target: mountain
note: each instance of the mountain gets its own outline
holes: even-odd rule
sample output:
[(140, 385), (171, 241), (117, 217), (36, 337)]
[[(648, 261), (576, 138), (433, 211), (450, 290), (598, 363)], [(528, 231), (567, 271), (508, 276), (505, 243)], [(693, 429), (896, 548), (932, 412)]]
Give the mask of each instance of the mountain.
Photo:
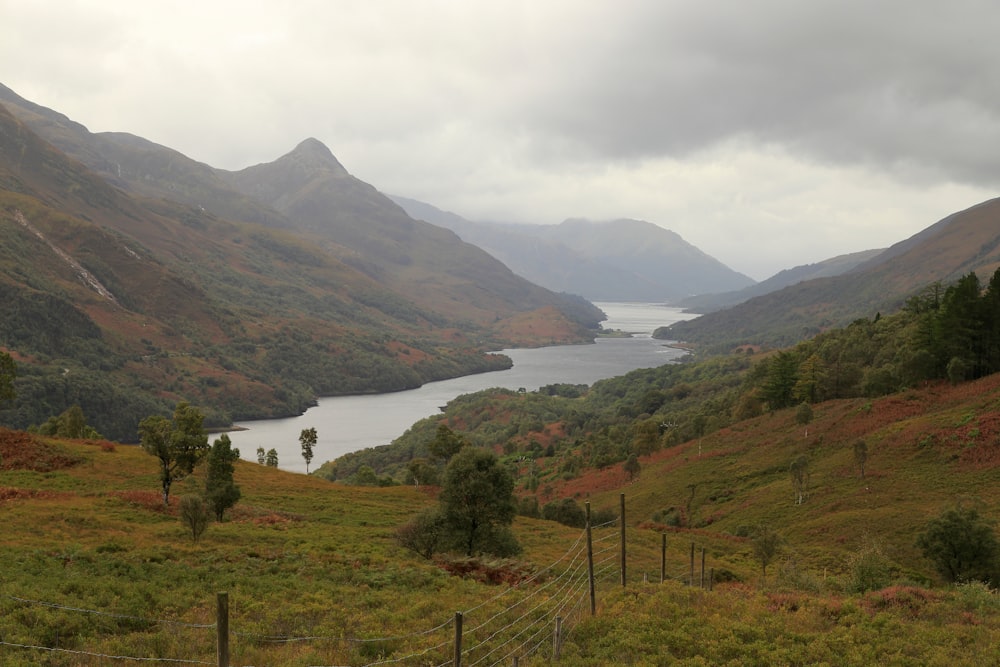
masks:
[(806, 281), (749, 300), (736, 306), (658, 330), (655, 337), (680, 340), (718, 348), (726, 348), (742, 344), (786, 346), (831, 327), (842, 326), (852, 321), (898, 310), (907, 299), (934, 283), (948, 284), (973, 271), (987, 280), (1000, 264), (1000, 198), (992, 199), (951, 215), (909, 238), (894, 245), (844, 274)]
[(688, 243), (675, 233), (648, 222), (623, 219), (600, 223), (583, 220), (568, 220), (558, 225), (522, 225), (474, 222), (419, 201), (393, 195), (394, 200), (412, 216), (452, 229), (464, 239), (491, 253), (518, 274), (555, 291), (578, 293), (591, 300), (624, 301), (673, 302), (690, 295), (736, 290), (753, 284), (753, 280), (730, 269)]
[[(223, 426), (235, 419), (298, 414), (322, 395), (405, 389), (432, 380), (505, 367), (510, 360), (483, 352), (497, 347), (588, 341), (603, 315), (583, 299), (553, 293), (516, 276), (496, 260), (447, 231), (412, 219), (372, 187), (351, 177), (324, 146), (311, 139), (277, 162), (234, 173), (215, 169), (140, 138), (116, 133), (93, 134), (61, 114), (33, 105), (2, 88), (0, 108), (0, 293), (0, 348), (18, 361), (17, 402), (0, 411), (0, 422), (23, 429), (79, 403), (93, 426), (110, 438), (134, 440), (138, 420), (186, 398), (206, 410), (209, 424)], [(545, 339), (532, 333), (530, 323), (545, 318)]]
[(682, 300), (673, 304), (697, 313), (706, 313), (735, 305), (756, 297), (802, 282), (819, 278), (830, 277), (844, 274), (880, 255), (885, 249), (876, 249), (838, 256), (821, 262), (799, 266), (784, 270), (767, 279), (738, 291), (699, 295)]

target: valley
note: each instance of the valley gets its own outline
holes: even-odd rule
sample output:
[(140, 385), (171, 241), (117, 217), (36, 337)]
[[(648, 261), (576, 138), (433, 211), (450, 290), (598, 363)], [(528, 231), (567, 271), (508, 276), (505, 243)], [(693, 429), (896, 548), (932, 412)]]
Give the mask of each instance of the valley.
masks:
[[(469, 221), (414, 200), (391, 199), (351, 174), (321, 141), (307, 138), (273, 161), (234, 171), (213, 168), (139, 136), (91, 130), (0, 86), (0, 515), (6, 523), (0, 558), (0, 664), (97, 665), (144, 661), (216, 664), (219, 631), (230, 640), (234, 665), (452, 665), (456, 645), (470, 664), (551, 664), (611, 664), (989, 664), (1000, 640), (997, 468), (1000, 464), (1000, 200), (983, 200), (887, 247), (797, 267), (756, 285), (662, 227), (628, 217), (597, 224), (580, 218), (533, 230)], [(462, 479), (451, 463), (468, 455), (504, 489), (485, 504), (508, 522), (476, 543), (477, 515), (466, 549), (455, 548), (455, 514), (437, 513)], [(614, 307), (587, 299), (641, 293), (645, 297), (708, 311), (645, 319), (636, 340), (601, 329)], [(334, 451), (329, 444), (364, 401), (391, 434)], [(392, 402), (443, 379), (465, 388), (435, 395), (432, 408), (393, 422)], [(241, 453), (221, 462), (206, 453), (235, 424), (280, 417), (287, 420), (264, 441), (262, 424), (232, 435)], [(227, 465), (237, 500), (212, 516), (205, 509)], [(320, 426), (313, 469), (299, 472), (300, 432)], [(193, 433), (170, 429), (177, 405), (193, 406)], [(555, 359), (526, 379), (517, 375), (520, 356)], [(349, 406), (329, 423), (313, 422), (326, 399)], [(599, 359), (627, 349), (625, 365), (597, 371)], [(589, 608), (589, 560), (596, 560), (594, 614)], [(215, 606), (225, 592), (231, 616), (221, 622)], [(597, 515), (588, 541), (584, 505)], [(711, 573), (694, 575), (696, 552)], [(508, 371), (517, 382), (490, 382)]]

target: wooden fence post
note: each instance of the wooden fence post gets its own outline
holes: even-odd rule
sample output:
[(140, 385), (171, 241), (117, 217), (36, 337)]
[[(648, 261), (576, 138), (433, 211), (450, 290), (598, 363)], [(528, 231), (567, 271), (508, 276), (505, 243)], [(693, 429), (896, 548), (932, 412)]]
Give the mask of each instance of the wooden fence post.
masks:
[(661, 560), (660, 583), (664, 583), (666, 576), (666, 555), (667, 537), (665, 532), (661, 536)]
[(620, 493), (620, 539), (621, 543), (620, 547), (621, 573), (621, 586), (626, 587), (626, 538), (625, 515), (625, 493)]
[(454, 667), (461, 667), (462, 637), (462, 630), (463, 616), (461, 612), (455, 612), (455, 636), (454, 659), (453, 663)]
[(230, 663), (229, 646), (229, 601), (227, 592), (219, 592), (217, 595), (217, 618), (216, 622), (217, 636), (217, 659), (218, 667), (229, 667)]
[(591, 615), (596, 616), (596, 610), (595, 579), (593, 555), (591, 508), (589, 500), (585, 503), (586, 513), (586, 534), (587, 548), (589, 591)]
[(561, 633), (562, 619), (561, 615), (556, 617), (553, 639), (553, 660), (558, 662), (560, 658), (561, 646)]
[(709, 586), (708, 590), (711, 591), (713, 590), (714, 580), (714, 567), (711, 567), (709, 573), (710, 571), (709, 580)]
[(701, 552), (701, 559), (700, 582), (700, 586), (703, 590), (705, 587), (705, 578), (706, 572), (705, 568), (706, 560), (706, 551), (705, 547), (702, 547)]
[(689, 584), (692, 588), (694, 583), (695, 567), (695, 543), (691, 541), (690, 550), (690, 565)]

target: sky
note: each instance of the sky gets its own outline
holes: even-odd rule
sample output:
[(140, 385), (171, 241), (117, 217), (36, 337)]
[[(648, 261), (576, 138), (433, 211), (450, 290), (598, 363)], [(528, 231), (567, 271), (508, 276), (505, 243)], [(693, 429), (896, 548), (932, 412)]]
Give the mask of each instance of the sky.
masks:
[(735, 270), (761, 280), (783, 269), (899, 242), (950, 214), (996, 196), (1000, 178), (1000, 4), (990, 0), (743, 0), (731, 2), (664, 0), (245, 0), (155, 1), (103, 0), (0, 0), (0, 82), (31, 101), (58, 110), (94, 131), (129, 131), (218, 168), (234, 170), (279, 158), (308, 136), (324, 142), (351, 173), (386, 193), (414, 198), (474, 220), (551, 224), (573, 217), (603, 220), (632, 217), (664, 226)]

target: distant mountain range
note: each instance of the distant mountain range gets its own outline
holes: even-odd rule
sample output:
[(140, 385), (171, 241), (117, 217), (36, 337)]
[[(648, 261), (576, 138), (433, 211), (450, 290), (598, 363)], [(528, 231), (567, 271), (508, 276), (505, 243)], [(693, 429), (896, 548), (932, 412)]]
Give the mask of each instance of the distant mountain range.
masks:
[(708, 313), (741, 303), (757, 296), (761, 296), (802, 282), (844, 274), (880, 255), (884, 250), (876, 249), (838, 256), (824, 261), (783, 270), (767, 279), (738, 291), (696, 295), (674, 303), (695, 313)]
[(134, 439), (138, 420), (185, 398), (207, 410), (210, 425), (226, 425), (234, 419), (298, 414), (319, 395), (399, 390), (437, 379), (504, 367), (510, 360), (484, 351), (503, 347), (590, 341), (604, 314), (582, 298), (553, 292), (519, 277), (494, 258), (445, 229), (412, 218), (373, 187), (352, 177), (323, 144), (310, 138), (276, 161), (235, 172), (220, 171), (139, 137), (120, 133), (93, 133), (59, 113), (34, 104), (0, 86), (0, 346), (18, 362), (17, 401), (0, 412), (0, 423), (19, 428), (37, 424), (77, 403), (102, 434), (120, 440)]
[(603, 314), (585, 299), (669, 302), (712, 312), (657, 334), (724, 350), (740, 344), (782, 346), (851, 320), (893, 310), (934, 281), (946, 283), (974, 270), (986, 278), (1000, 263), (1000, 200), (989, 201), (951, 216), (891, 248), (791, 269), (757, 285), (657, 225), (632, 219), (600, 223), (574, 219), (550, 226), (477, 224), (410, 199), (390, 199), (350, 174), (323, 143), (309, 138), (275, 161), (234, 172), (217, 169), (147, 140), (125, 133), (93, 133), (60, 113), (38, 106), (0, 85), (0, 347), (18, 362), (17, 401), (0, 407), (0, 423), (17, 428), (39, 423), (77, 403), (97, 430), (116, 440), (135, 439), (138, 420), (187, 399), (205, 409), (209, 425), (224, 426), (237, 419), (298, 414), (321, 395), (400, 390), (432, 380), (505, 367), (510, 361), (485, 350), (592, 340)]
[(685, 241), (672, 231), (645, 221), (622, 219), (604, 222), (571, 219), (557, 225), (535, 225), (474, 222), (453, 213), (442, 211), (429, 204), (400, 196), (391, 196), (411, 216), (452, 230), (464, 240), (484, 249), (518, 274), (532, 281), (555, 291), (574, 293), (595, 301), (620, 301), (675, 302), (691, 295), (733, 291), (753, 285), (752, 279), (731, 269)]
[(909, 298), (936, 283), (947, 285), (974, 271), (986, 283), (1000, 265), (1000, 199), (992, 199), (946, 217), (917, 234), (858, 264), (845, 273), (800, 282), (695, 319), (657, 330), (656, 337), (682, 340), (721, 350), (743, 344), (787, 346), (829, 328), (843, 326), (859, 318), (870, 318), (899, 309)]

